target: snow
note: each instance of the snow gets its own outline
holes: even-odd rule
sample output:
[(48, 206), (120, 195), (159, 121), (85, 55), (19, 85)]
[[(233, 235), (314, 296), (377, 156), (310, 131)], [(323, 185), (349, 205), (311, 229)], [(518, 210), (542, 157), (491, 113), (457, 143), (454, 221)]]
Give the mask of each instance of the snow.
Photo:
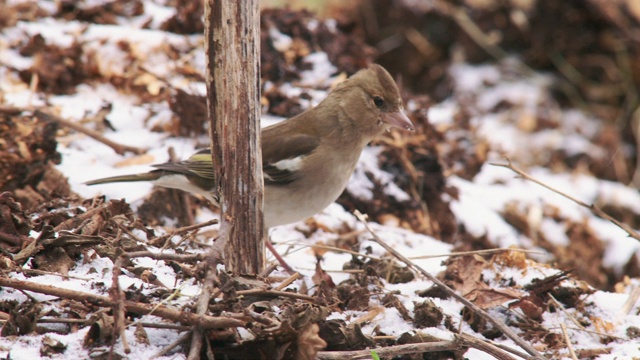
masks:
[[(372, 179), (384, 186), (384, 193), (393, 197), (399, 201), (406, 201), (410, 200), (410, 196), (396, 185), (393, 181), (393, 175), (381, 169), (378, 164), (378, 156), (383, 149), (381, 146), (370, 146), (365, 149), (362, 154), (349, 184), (347, 185), (347, 189), (351, 194), (360, 199), (369, 200), (373, 199), (373, 190), (375, 186)], [(369, 176), (373, 177), (370, 180)]]

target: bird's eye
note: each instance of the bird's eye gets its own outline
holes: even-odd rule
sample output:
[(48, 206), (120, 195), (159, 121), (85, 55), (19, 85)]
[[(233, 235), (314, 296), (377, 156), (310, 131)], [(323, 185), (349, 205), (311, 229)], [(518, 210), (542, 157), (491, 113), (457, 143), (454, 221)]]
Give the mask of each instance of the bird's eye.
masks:
[(374, 96), (373, 99), (373, 101), (376, 107), (380, 108), (381, 107), (384, 105), (384, 99), (379, 96)]

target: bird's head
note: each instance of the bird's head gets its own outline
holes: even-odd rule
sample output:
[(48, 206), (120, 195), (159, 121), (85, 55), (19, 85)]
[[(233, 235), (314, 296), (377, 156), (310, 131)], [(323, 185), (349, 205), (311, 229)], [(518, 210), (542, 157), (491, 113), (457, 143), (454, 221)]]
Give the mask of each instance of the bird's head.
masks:
[(399, 89), (390, 74), (382, 67), (376, 64), (372, 64), (366, 69), (361, 70), (348, 79), (338, 85), (334, 92), (338, 99), (341, 108), (361, 131), (372, 138), (393, 127), (409, 130), (413, 130), (413, 124), (405, 114), (402, 100)]

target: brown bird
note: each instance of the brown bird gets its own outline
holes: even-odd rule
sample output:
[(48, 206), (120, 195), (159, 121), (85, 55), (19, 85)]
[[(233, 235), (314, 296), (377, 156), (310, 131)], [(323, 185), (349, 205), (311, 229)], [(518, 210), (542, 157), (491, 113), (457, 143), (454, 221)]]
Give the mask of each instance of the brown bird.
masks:
[[(402, 97), (391, 75), (383, 67), (374, 64), (343, 81), (317, 106), (289, 119), (262, 129), (262, 140), (263, 169), (265, 190), (264, 197), (264, 220), (267, 228), (299, 221), (314, 215), (336, 200), (345, 188), (364, 147), (376, 137), (391, 127), (413, 130), (413, 125), (404, 112)], [(115, 182), (152, 181), (155, 185), (179, 189), (204, 196), (210, 201), (217, 204), (217, 195), (213, 193), (214, 175), (210, 151), (202, 150), (185, 161), (155, 165), (156, 169), (147, 173), (112, 177), (90, 181), (85, 184), (91, 185)]]

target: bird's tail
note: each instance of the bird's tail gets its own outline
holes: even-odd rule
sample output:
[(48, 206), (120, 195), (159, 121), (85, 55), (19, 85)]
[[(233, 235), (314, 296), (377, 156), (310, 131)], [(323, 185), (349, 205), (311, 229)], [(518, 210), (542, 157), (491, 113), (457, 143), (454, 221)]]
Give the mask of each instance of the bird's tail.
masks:
[(162, 175), (162, 171), (150, 171), (152, 172), (145, 173), (126, 175), (116, 176), (97, 179), (85, 182), (86, 185), (93, 185), (110, 183), (123, 182), (153, 181), (159, 179)]

